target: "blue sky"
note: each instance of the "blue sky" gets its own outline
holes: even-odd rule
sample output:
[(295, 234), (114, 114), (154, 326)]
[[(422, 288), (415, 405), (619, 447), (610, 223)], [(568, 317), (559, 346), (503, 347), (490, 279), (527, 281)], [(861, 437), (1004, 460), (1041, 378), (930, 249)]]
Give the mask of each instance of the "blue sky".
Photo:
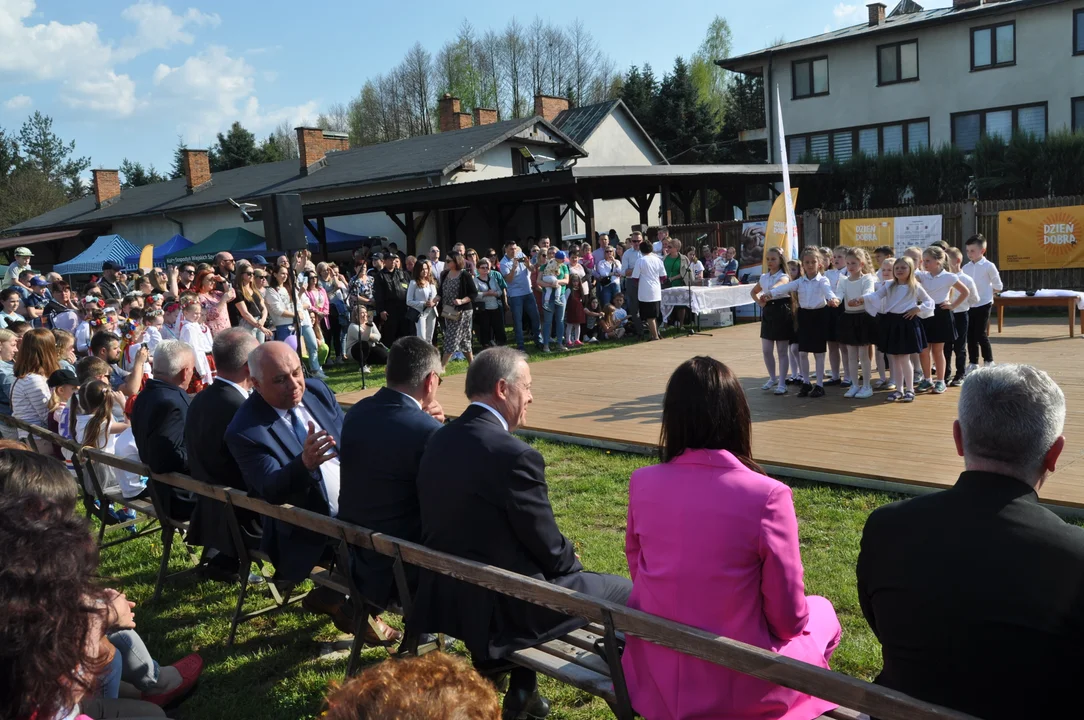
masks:
[[(15, 132), (28, 114), (36, 109), (53, 116), (58, 134), (77, 141), (77, 153), (91, 157), (94, 167), (116, 168), (124, 157), (168, 169), (178, 134), (192, 147), (207, 147), (216, 133), (237, 119), (262, 136), (284, 120), (293, 126), (311, 120), (329, 103), (350, 101), (367, 77), (390, 70), (417, 40), (435, 53), (467, 18), (479, 32), (504, 26), (514, 13), (526, 25), (536, 14), (517, 12), (521, 4), (495, 0), (387, 2), (357, 1), (318, 2), (173, 0), (47, 0), (0, 0), (0, 127)], [(561, 24), (580, 17), (619, 69), (650, 62), (660, 77), (677, 55), (690, 56), (716, 13), (727, 17), (734, 34), (734, 55), (760, 49), (779, 36), (793, 40), (866, 20), (866, 7), (857, 0), (761, 0), (757, 2), (686, 0), (628, 0), (616, 3), (552, 0), (538, 5), (542, 19)], [(936, 0), (925, 7), (945, 6), (950, 0)]]

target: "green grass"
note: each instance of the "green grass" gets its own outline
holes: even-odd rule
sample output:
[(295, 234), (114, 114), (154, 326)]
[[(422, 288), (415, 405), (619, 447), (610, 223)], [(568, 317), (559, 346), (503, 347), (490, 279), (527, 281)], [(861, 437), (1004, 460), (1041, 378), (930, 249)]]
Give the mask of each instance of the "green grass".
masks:
[[(160, 602), (149, 602), (161, 553), (160, 538), (152, 536), (104, 550), (100, 572), (139, 604), (136, 609), (138, 628), (159, 661), (169, 664), (194, 650), (202, 654), (207, 664), (198, 690), (170, 715), (180, 719), (289, 720), (317, 717), (329, 682), (342, 679), (346, 664), (343, 654), (322, 656), (322, 645), (339, 637), (331, 623), (297, 608), (242, 624), (234, 648), (226, 649), (225, 642), (236, 596), (236, 587), (189, 578), (168, 585)], [(793, 481), (808, 593), (824, 595), (834, 603), (843, 625), (843, 640), (832, 661), (835, 669), (867, 680), (875, 676), (881, 664), (878, 645), (864, 622), (857, 600), (854, 570), (861, 530), (870, 510), (897, 498), (893, 495)], [(559, 526), (574, 543), (588, 570), (627, 575), (624, 545), (628, 477), (634, 469), (651, 462), (649, 458), (542, 441), (534, 442), (546, 459), (551, 498)], [(573, 689), (544, 679), (543, 692), (554, 701), (554, 718), (603, 720), (612, 716), (603, 702)], [(246, 607), (252, 610), (269, 602), (266, 590), (256, 589), (250, 596)], [(188, 566), (180, 543), (175, 543), (171, 569), (178, 570)], [(362, 659), (369, 664), (386, 658), (385, 650), (365, 649)]]

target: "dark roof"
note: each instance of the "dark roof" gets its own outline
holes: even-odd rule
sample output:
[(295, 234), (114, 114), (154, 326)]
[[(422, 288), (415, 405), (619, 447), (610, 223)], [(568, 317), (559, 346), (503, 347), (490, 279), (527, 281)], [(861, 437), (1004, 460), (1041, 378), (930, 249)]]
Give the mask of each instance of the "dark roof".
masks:
[(620, 108), (630, 119), (655, 152), (660, 160), (665, 163), (666, 159), (649, 135), (622, 100), (616, 99), (591, 105), (568, 109), (558, 114), (554, 121), (554, 125), (577, 143), (582, 146), (604, 121), (608, 117), (616, 110)]
[(738, 56), (715, 61), (717, 65), (725, 69), (737, 71), (751, 70), (751, 62), (764, 59), (774, 54), (810, 49), (867, 37), (874, 34), (881, 35), (908, 30), (916, 30), (921, 27), (975, 19), (988, 16), (1013, 12), (1039, 6), (1061, 3), (1068, 0), (1002, 0), (994, 2), (985, 3), (963, 8), (948, 7), (914, 12), (893, 12), (882, 25), (870, 26), (867, 22)]
[(184, 178), (124, 190), (118, 200), (98, 210), (93, 194), (7, 229), (10, 233), (78, 225), (104, 225), (116, 220), (136, 216), (176, 212), (223, 204), (229, 199), (252, 199), (278, 192), (307, 192), (340, 187), (360, 187), (374, 183), (448, 174), (464, 163), (528, 128), (540, 124), (566, 146), (561, 154), (568, 156), (586, 156), (581, 146), (539, 115), (531, 118), (505, 121), (444, 133), (439, 133), (330, 153), (326, 156), (326, 166), (308, 175), (301, 175), (298, 159), (291, 159), (214, 173), (211, 185), (189, 196)]

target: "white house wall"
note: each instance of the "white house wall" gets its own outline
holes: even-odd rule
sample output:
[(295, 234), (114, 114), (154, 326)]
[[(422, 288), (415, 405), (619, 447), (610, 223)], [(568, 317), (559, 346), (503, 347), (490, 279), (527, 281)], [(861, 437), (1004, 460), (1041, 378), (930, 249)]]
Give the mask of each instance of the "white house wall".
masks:
[[(951, 113), (1044, 102), (1048, 103), (1047, 115), (1049, 132), (1071, 125), (1070, 98), (1084, 96), (1084, 56), (1072, 56), (1073, 11), (1084, 7), (1084, 2), (1064, 3), (929, 27), (876, 32), (868, 38), (805, 50), (777, 54), (772, 61), (772, 84), (778, 84), (787, 136), (929, 117), (932, 146), (951, 143)], [(1016, 65), (971, 72), (971, 28), (1015, 20)], [(878, 87), (876, 51), (879, 45), (912, 39), (918, 38), (919, 80)], [(826, 56), (829, 60), (829, 95), (792, 100), (792, 61)], [(770, 101), (774, 157), (778, 158), (774, 89), (766, 88)]]

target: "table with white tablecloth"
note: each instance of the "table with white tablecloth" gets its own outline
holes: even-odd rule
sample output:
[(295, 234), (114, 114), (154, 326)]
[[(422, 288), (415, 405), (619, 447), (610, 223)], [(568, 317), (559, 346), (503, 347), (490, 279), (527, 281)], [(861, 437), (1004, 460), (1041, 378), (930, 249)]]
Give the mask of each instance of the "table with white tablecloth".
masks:
[(676, 306), (687, 306), (696, 315), (753, 303), (751, 292), (753, 284), (742, 285), (700, 286), (669, 288), (662, 290), (661, 310), (665, 321)]

